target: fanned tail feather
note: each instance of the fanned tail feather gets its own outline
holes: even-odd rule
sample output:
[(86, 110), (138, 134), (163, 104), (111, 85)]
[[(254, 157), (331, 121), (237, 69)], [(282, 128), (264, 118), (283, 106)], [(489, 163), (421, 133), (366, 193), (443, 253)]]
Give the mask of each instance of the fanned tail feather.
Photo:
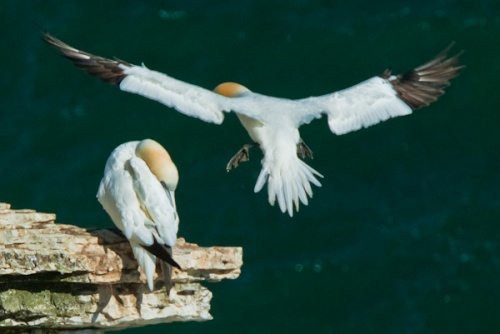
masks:
[(299, 210), (299, 201), (306, 205), (308, 204), (308, 197), (312, 198), (313, 192), (311, 187), (311, 183), (321, 188), (321, 184), (315, 176), (323, 177), (321, 174), (306, 164), (295, 155), (287, 159), (287, 163), (270, 163), (265, 157), (263, 161), (263, 167), (260, 173), (253, 191), (257, 192), (261, 190), (266, 182), (268, 183), (268, 201), (273, 207), (277, 199), (281, 212), (287, 212), (293, 218), (294, 206), (297, 213)]

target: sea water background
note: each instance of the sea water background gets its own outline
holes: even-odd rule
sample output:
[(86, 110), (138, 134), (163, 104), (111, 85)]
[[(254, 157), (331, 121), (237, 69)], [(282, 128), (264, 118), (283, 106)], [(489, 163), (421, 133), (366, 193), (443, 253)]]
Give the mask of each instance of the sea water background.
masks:
[[(498, 333), (500, 329), (500, 179), (499, 174), (500, 120), (498, 81), (500, 66), (500, 1), (204, 1), (123, 1), (2, 1), (0, 5), (1, 67), (0, 96), (0, 200), (21, 208), (57, 213), (57, 222), (89, 227), (108, 227), (113, 225), (94, 197), (110, 150), (127, 141), (153, 137), (169, 150), (180, 171), (180, 183), (176, 195), (181, 222), (179, 235), (201, 245), (243, 245), (245, 263), (240, 279), (207, 285), (214, 293), (212, 304), (213, 321), (202, 323), (175, 323), (147, 327), (149, 333), (434, 333)], [(221, 127), (184, 116), (152, 101), (120, 91), (82, 73), (41, 41), (32, 21), (76, 47), (107, 57), (116, 56), (210, 89), (222, 81), (237, 81), (260, 93), (295, 99), (339, 90), (381, 73), (389, 65), (398, 73), (427, 61), (453, 41), (457, 41), (453, 52), (466, 49), (461, 61), (468, 66), (437, 103), (416, 113), (343, 136), (331, 135), (324, 118), (300, 129), (303, 137), (316, 156), (309, 164), (324, 175), (323, 187), (314, 189), (314, 198), (292, 219), (267, 204), (267, 192), (252, 193), (260, 167), (261, 153), (253, 152), (250, 162), (227, 174), (224, 164), (249, 138), (234, 115), (229, 114)], [(127, 329), (124, 333), (143, 333), (143, 329)]]

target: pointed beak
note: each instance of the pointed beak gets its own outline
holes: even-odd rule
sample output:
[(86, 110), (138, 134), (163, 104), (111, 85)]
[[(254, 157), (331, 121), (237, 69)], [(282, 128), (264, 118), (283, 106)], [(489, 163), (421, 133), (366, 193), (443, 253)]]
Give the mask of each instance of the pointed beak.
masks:
[(167, 190), (167, 196), (169, 199), (175, 211), (176, 212), (177, 212), (176, 205), (175, 196), (175, 192), (173, 191)]
[(172, 206), (175, 210), (177, 213), (175, 198), (175, 193), (173, 190), (169, 190), (165, 183), (162, 181), (161, 180), (161, 184)]

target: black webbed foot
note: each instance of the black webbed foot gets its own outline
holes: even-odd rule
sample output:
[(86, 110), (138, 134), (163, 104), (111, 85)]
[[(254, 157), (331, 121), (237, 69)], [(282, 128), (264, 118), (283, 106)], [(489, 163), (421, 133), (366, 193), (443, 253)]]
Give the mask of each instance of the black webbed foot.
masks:
[(254, 143), (250, 144), (245, 144), (230, 160), (226, 167), (227, 172), (239, 166), (240, 162), (244, 162), (249, 160), (249, 153), (250, 149), (255, 147), (259, 147), (259, 143)]
[(308, 158), (313, 159), (313, 154), (312, 150), (308, 147), (302, 139), (301, 139), (299, 143), (297, 145), (297, 155), (302, 159)]

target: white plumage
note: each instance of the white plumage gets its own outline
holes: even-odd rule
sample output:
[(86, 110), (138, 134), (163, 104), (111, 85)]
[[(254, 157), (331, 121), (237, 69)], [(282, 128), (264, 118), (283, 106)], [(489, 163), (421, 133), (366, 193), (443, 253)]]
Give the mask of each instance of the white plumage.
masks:
[[(457, 75), (462, 67), (457, 65), (459, 54), (448, 58), (447, 53), (451, 45), (431, 61), (401, 75), (394, 76), (388, 69), (380, 76), (373, 77), (352, 87), (326, 95), (295, 100), (267, 96), (255, 93), (236, 83), (224, 83), (215, 88), (215, 92), (181, 81), (142, 66), (133, 65), (117, 59), (113, 60), (100, 57), (75, 49), (46, 33), (43, 40), (57, 48), (69, 59), (89, 73), (109, 83), (118, 84), (122, 90), (141, 95), (175, 109), (184, 114), (217, 124), (223, 123), (224, 112), (235, 112), (252, 139), (263, 152), (262, 169), (255, 186), (254, 191), (259, 192), (267, 181), (269, 203), (273, 206), (277, 199), (281, 211), (293, 216), (294, 208), (298, 211), (300, 202), (308, 205), (308, 197), (312, 197), (311, 183), (317, 186), (321, 185), (317, 178), (322, 176), (298, 158), (312, 157), (312, 153), (302, 140), (298, 131), (300, 126), (326, 114), (331, 131), (339, 135), (367, 127), (396, 116), (408, 115), (415, 109), (428, 105), (444, 93), (444, 88), (449, 85), (449, 80)], [(237, 167), (240, 162), (248, 160), (249, 154), (247, 145), (229, 161), (227, 170)]]
[[(155, 272), (157, 256), (166, 262), (179, 268), (178, 264), (172, 259), (171, 249), (176, 243), (179, 219), (176, 209), (174, 192), (177, 184), (178, 176), (177, 170), (166, 150), (158, 143), (149, 139), (130, 142), (118, 146), (111, 154), (106, 164), (103, 177), (97, 195), (98, 200), (115, 224), (130, 242), (134, 255), (145, 274), (149, 289), (153, 290), (153, 279)], [(171, 286), (171, 268), (167, 266), (164, 278), (168, 291)]]

